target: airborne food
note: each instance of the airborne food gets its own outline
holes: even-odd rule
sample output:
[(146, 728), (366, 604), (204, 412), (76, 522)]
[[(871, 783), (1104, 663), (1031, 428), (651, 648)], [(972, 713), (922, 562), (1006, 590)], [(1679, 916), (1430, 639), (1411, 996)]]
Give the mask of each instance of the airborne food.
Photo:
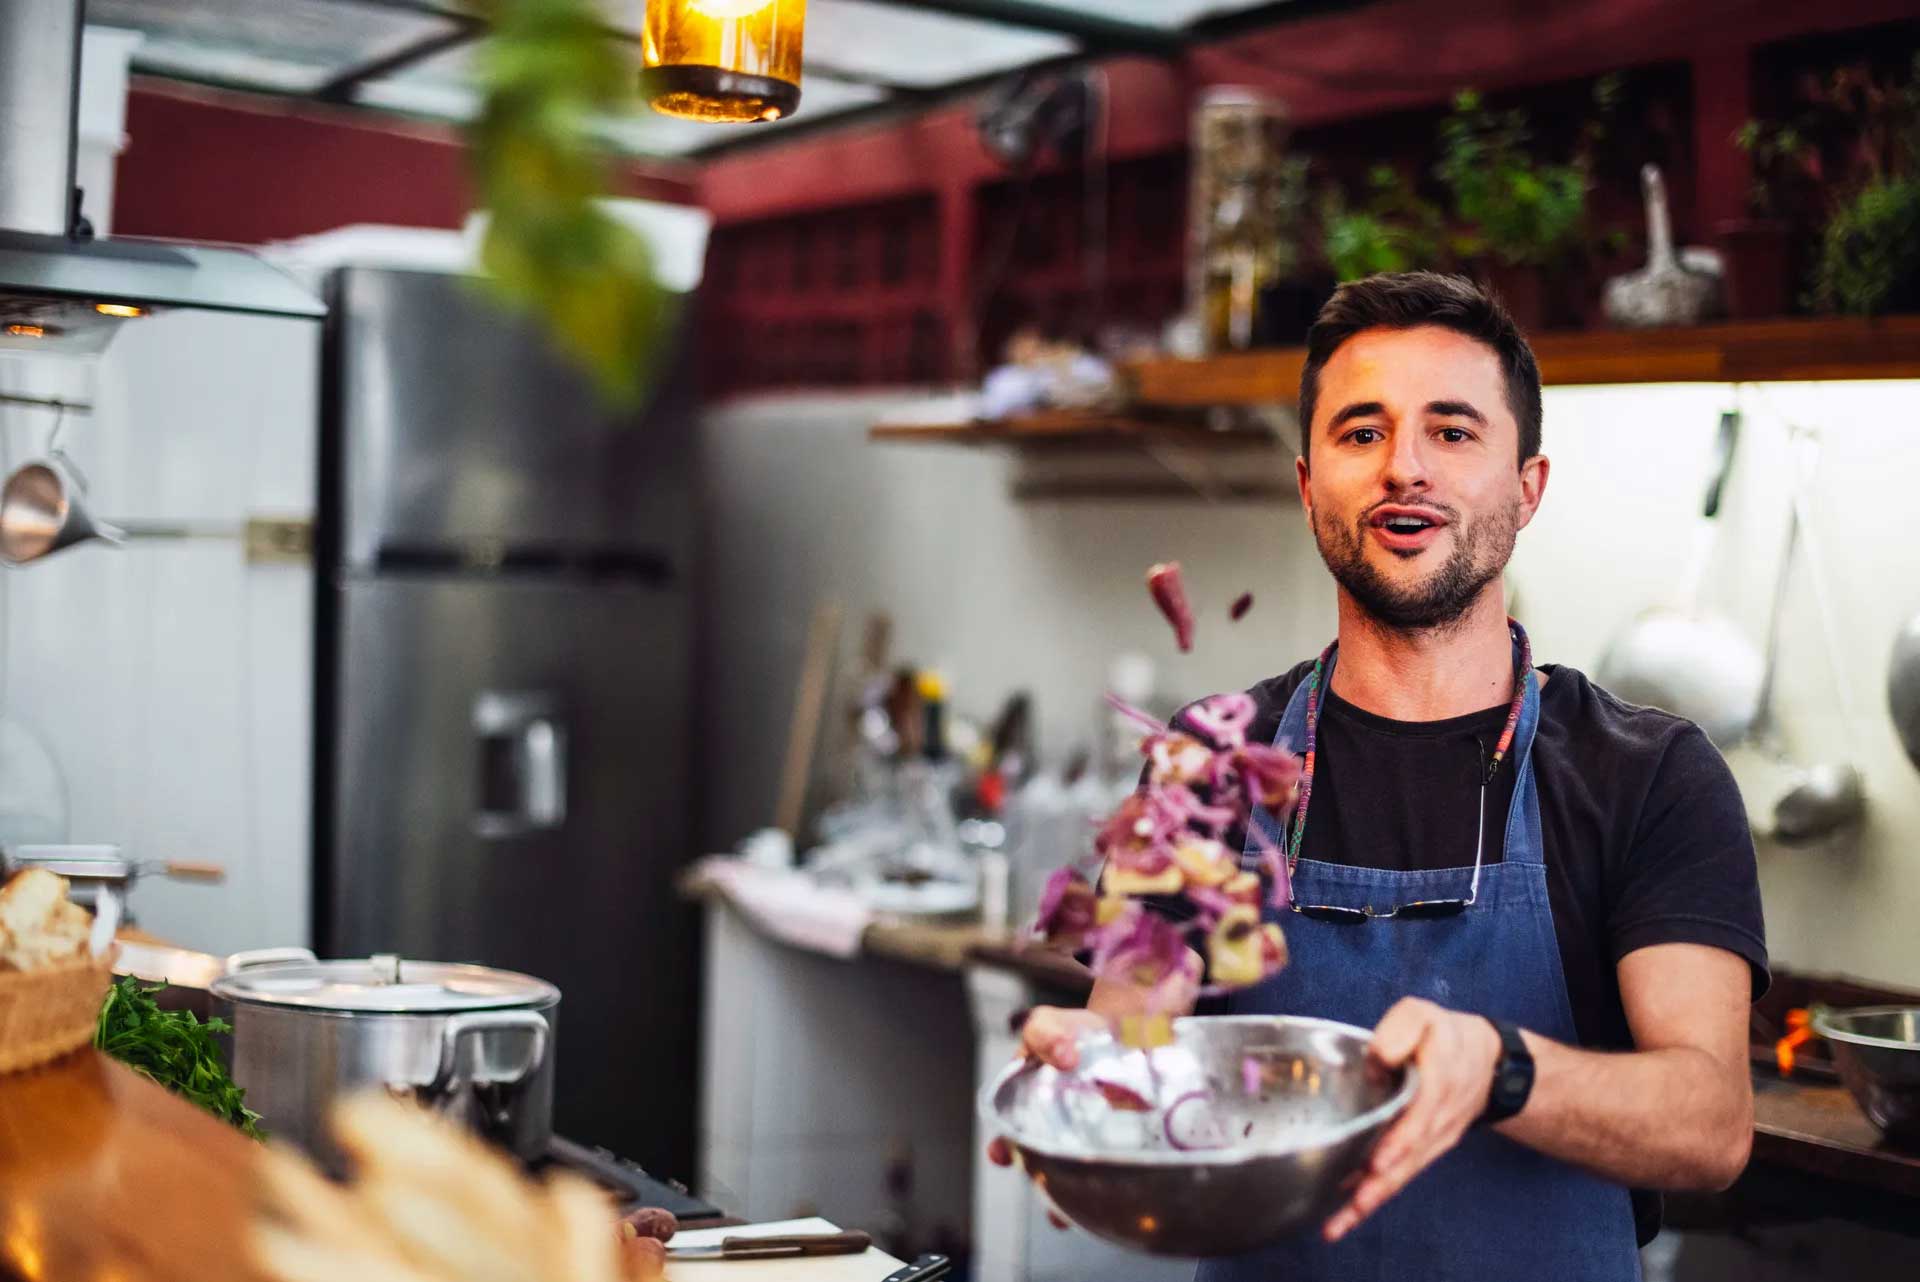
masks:
[[(1116, 1033), (1128, 1046), (1151, 1047), (1171, 1041), (1171, 1019), (1193, 996), (1256, 984), (1281, 969), (1288, 959), (1279, 926), (1263, 919), (1262, 910), (1290, 902), (1286, 863), (1272, 835), (1255, 815), (1284, 816), (1293, 804), (1302, 764), (1288, 751), (1247, 738), (1256, 707), (1249, 695), (1233, 694), (1207, 699), (1187, 709), (1176, 729), (1116, 703), (1143, 726), (1144, 783), (1101, 823), (1094, 842), (1099, 874), (1070, 865), (1054, 872), (1043, 895), (1036, 931), (1053, 947), (1090, 954), (1094, 975), (1144, 990), (1145, 1010), (1120, 1020)], [(1177, 627), (1192, 627), (1175, 564), (1162, 564), (1147, 575), (1154, 599)], [(1181, 924), (1149, 906), (1148, 899), (1185, 901)]]

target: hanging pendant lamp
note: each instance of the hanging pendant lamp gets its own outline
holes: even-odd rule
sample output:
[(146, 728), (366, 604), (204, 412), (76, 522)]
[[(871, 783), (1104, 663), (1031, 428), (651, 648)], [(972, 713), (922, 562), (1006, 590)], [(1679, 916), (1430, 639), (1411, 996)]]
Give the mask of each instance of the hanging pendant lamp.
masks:
[(649, 0), (644, 29), (642, 88), (653, 109), (667, 115), (711, 122), (770, 122), (793, 114), (799, 103), (805, 0)]

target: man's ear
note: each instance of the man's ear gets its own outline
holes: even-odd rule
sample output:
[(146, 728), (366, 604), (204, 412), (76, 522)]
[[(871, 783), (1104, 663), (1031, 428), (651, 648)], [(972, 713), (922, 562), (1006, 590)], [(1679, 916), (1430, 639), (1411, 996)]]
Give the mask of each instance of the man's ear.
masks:
[(1296, 480), (1303, 510), (1311, 525), (1311, 503), (1309, 487), (1310, 473), (1308, 461), (1304, 454), (1296, 457)]
[(1550, 460), (1544, 455), (1538, 454), (1524, 461), (1520, 469), (1520, 481), (1522, 486), (1523, 504), (1522, 518), (1517, 528), (1524, 529), (1531, 521), (1543, 499), (1551, 468)]

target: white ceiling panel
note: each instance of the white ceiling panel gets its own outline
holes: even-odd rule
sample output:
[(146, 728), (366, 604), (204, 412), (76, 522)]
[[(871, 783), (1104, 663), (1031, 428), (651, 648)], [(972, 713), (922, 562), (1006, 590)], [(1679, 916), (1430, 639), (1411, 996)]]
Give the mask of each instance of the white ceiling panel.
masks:
[(809, 0), (803, 48), (807, 59), (818, 59), (823, 67), (902, 86), (928, 88), (1011, 70), (1025, 64), (1076, 52), (1075, 42), (1061, 35), (917, 10), (892, 7), (867, 0)]
[[(475, 46), (459, 46), (442, 52), (388, 76), (356, 86), (353, 99), (363, 106), (460, 123), (471, 120), (480, 110), (480, 94), (473, 77)], [(662, 116), (640, 105), (631, 116), (599, 122), (599, 131), (611, 147), (634, 154), (687, 155), (709, 146), (783, 127), (786, 122), (745, 125), (706, 124)], [(884, 101), (887, 93), (877, 88), (811, 75), (803, 77), (801, 107), (796, 119), (808, 120)]]
[(1272, 0), (1040, 0), (1043, 7), (1070, 13), (1174, 31), (1201, 20), (1244, 12), (1269, 4)]
[(133, 66), (136, 71), (287, 93), (311, 93), (340, 73), (393, 54), (432, 37), (456, 30), (458, 23), (442, 17), (381, 5), (339, 0), (88, 0), (86, 15), (89, 24), (137, 30), (146, 36), (134, 54)]

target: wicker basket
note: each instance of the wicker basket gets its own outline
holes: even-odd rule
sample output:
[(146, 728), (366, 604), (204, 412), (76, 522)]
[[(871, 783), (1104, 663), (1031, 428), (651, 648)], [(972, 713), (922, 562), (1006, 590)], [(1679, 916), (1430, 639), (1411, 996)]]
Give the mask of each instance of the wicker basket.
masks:
[(34, 1068), (88, 1044), (93, 1037), (102, 1003), (114, 977), (110, 957), (84, 959), (33, 971), (0, 973), (0, 1073)]

